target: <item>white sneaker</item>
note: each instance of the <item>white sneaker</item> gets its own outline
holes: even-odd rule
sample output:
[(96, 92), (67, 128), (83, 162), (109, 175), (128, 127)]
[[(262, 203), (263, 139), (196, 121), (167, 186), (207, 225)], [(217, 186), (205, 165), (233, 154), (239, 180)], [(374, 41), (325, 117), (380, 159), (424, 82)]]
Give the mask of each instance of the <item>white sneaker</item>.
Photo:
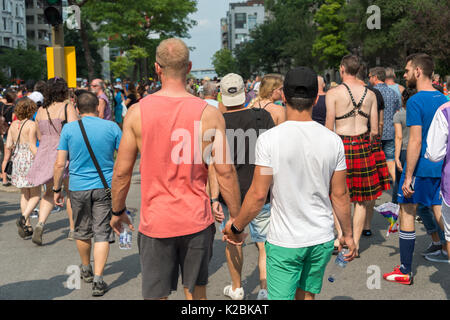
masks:
[(258, 300), (268, 300), (268, 293), (266, 289), (261, 289), (258, 294), (257, 299)]
[(232, 285), (229, 285), (224, 288), (224, 295), (229, 297), (233, 300), (243, 300), (244, 298), (244, 292), (243, 288), (236, 288), (233, 292), (232, 287)]

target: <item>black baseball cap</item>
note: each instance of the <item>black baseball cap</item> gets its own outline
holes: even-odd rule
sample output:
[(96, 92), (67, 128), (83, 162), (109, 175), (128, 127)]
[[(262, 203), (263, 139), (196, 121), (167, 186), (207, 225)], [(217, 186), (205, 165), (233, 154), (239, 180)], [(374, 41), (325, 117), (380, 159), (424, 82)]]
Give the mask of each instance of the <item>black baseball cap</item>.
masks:
[(298, 67), (293, 69), (288, 72), (285, 78), (283, 91), (287, 99), (298, 97), (296, 98), (316, 98), (318, 94), (318, 77), (315, 71), (314, 71), (308, 67)]

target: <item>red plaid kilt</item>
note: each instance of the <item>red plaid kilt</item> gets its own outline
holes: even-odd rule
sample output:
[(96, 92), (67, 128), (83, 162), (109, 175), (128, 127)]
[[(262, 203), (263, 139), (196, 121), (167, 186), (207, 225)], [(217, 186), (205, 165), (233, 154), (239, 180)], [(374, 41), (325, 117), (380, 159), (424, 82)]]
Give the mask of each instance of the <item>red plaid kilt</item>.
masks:
[(372, 154), (374, 155), (376, 163), (377, 170), (382, 190), (388, 190), (390, 189), (389, 174), (388, 168), (386, 162), (386, 158), (384, 152), (382, 151), (382, 147), (381, 138), (378, 134), (372, 141)]
[(382, 195), (382, 189), (376, 163), (375, 156), (372, 154), (369, 134), (368, 133), (358, 136), (341, 136), (344, 145), (347, 168), (347, 182), (352, 202), (359, 202), (375, 200)]

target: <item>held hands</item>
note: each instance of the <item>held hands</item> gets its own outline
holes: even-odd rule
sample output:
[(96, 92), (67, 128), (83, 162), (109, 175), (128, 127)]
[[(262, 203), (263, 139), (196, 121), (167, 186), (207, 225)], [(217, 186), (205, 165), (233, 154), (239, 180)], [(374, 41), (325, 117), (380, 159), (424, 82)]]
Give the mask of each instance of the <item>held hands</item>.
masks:
[(245, 233), (238, 234), (234, 234), (231, 230), (231, 226), (233, 223), (234, 219), (230, 218), (222, 232), (224, 234), (223, 239), (224, 243), (226, 241), (231, 244), (238, 246), (242, 246), (246, 237), (249, 235)]
[(222, 223), (225, 218), (225, 217), (222, 206), (219, 201), (215, 201), (212, 205), (212, 208), (215, 219), (218, 223)]
[(135, 231), (134, 227), (129, 218), (126, 212), (123, 213), (123, 214), (119, 216), (114, 216), (114, 214), (111, 218), (110, 224), (114, 232), (118, 235), (123, 232), (123, 228), (122, 223), (123, 223), (127, 224), (130, 230)]

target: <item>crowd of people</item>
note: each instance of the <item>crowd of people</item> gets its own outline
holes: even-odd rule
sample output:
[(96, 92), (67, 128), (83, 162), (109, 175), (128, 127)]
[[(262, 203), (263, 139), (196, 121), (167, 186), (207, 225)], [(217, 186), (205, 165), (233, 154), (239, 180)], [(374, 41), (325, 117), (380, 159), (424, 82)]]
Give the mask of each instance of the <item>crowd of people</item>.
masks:
[[(162, 41), (157, 49), (155, 68), (159, 81), (135, 83), (117, 78), (113, 83), (98, 79), (70, 90), (65, 80), (57, 77), (31, 84), (19, 92), (9, 88), (2, 92), (0, 124), (3, 186), (12, 184), (21, 190), (21, 213), (16, 222), (20, 237), (42, 246), (46, 220), (54, 207), (66, 205), (70, 226), (69, 239), (75, 240), (81, 262), (81, 278), (92, 285), (93, 296), (103, 296), (109, 289), (102, 276), (115, 234), (121, 234), (124, 224), (135, 230), (127, 214), (126, 201), (136, 160), (140, 160), (141, 198), (138, 243), (142, 275), (142, 294), (144, 299), (165, 299), (176, 289), (180, 271), (186, 299), (207, 299), (206, 288), (217, 221), (226, 243), (225, 254), (231, 282), (223, 290), (224, 296), (241, 301), (245, 296), (242, 280), (244, 229), (249, 226), (251, 239), (257, 247), (260, 285), (257, 300), (299, 299), (313, 300), (321, 291), (325, 269), (332, 256), (347, 248), (346, 262), (360, 257), (360, 238), (372, 236), (371, 225), (375, 203), (385, 191), (392, 190), (392, 202), (399, 205), (399, 234), (400, 264), (383, 276), (386, 281), (409, 285), (413, 284), (412, 261), (414, 251), (416, 212), (431, 238), (429, 247), (422, 253), (428, 261), (449, 264), (450, 234), (450, 166), (447, 148), (450, 116), (449, 81), (443, 84), (434, 72), (433, 59), (426, 54), (413, 54), (405, 60), (405, 87), (397, 83), (394, 68), (368, 67), (355, 55), (343, 56), (340, 67), (340, 84), (329, 84), (309, 67), (292, 68), (285, 75), (269, 74), (245, 81), (240, 75), (231, 73), (219, 79), (186, 79), (192, 67), (188, 48), (183, 41), (174, 38)], [(29, 218), (38, 205), (39, 222), (32, 228)], [(94, 257), (94, 268), (90, 264), (91, 250)]]

